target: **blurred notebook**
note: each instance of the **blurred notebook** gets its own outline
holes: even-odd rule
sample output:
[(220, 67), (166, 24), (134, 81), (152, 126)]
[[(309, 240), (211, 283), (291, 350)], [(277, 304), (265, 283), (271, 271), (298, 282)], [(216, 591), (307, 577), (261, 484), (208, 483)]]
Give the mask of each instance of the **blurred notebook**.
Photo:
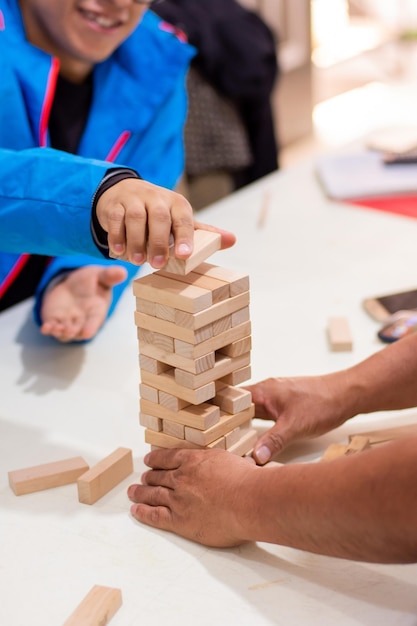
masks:
[(333, 199), (344, 200), (370, 197), (374, 198), (417, 193), (417, 163), (385, 164), (381, 152), (366, 150), (354, 153), (323, 155), (316, 159), (316, 173), (326, 195)]

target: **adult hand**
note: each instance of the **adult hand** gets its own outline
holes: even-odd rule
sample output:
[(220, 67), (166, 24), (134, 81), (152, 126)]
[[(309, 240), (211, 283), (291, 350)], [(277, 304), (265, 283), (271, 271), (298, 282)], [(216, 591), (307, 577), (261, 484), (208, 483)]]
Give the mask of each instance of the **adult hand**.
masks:
[(171, 234), (174, 238), (175, 256), (179, 259), (187, 259), (193, 251), (193, 232), (196, 227), (222, 233), (222, 248), (231, 247), (235, 241), (234, 235), (209, 226), (194, 222), (192, 206), (182, 195), (139, 179), (127, 178), (115, 184), (101, 195), (97, 203), (96, 212), (99, 223), (108, 234), (108, 241), (110, 256), (139, 265), (148, 261), (153, 268), (160, 269), (167, 263)]
[(156, 450), (146, 455), (145, 462), (152, 469), (142, 475), (142, 485), (131, 485), (128, 490), (128, 496), (135, 504), (130, 508), (134, 518), (143, 523), (158, 529), (170, 531), (184, 537), (205, 545), (220, 547), (228, 547), (241, 544), (250, 536), (249, 525), (253, 522), (252, 517), (257, 514), (250, 505), (252, 492), (257, 493), (256, 480), (258, 473), (267, 471), (234, 454), (219, 450), (198, 450), (177, 449), (173, 450)]
[(343, 395), (343, 373), (337, 373), (324, 376), (310, 377), (280, 378), (270, 378), (256, 384), (244, 387), (252, 392), (252, 399), (255, 404), (255, 417), (274, 421), (275, 425), (255, 443), (253, 455), (259, 465), (265, 464), (291, 443), (299, 439), (321, 435), (335, 428), (352, 416), (348, 412), (346, 400)]

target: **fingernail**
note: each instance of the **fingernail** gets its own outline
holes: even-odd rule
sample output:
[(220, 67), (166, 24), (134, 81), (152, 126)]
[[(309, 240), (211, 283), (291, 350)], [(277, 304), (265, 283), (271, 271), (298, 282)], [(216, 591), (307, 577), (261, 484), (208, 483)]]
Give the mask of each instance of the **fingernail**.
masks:
[(125, 247), (121, 244), (115, 244), (113, 248), (114, 252), (117, 254), (121, 254), (123, 252), (124, 248)]
[(137, 512), (138, 506), (139, 505), (135, 504), (131, 506), (130, 511), (133, 516), (136, 516)]
[(182, 255), (186, 255), (190, 253), (191, 251), (191, 247), (187, 244), (183, 243), (178, 246), (178, 254)]
[(144, 263), (144, 255), (140, 253), (135, 253), (133, 256), (133, 260), (134, 264), (141, 265)]
[(162, 267), (165, 263), (165, 257), (161, 255), (160, 255), (153, 257), (152, 263), (153, 267)]
[(135, 490), (136, 489), (136, 485), (132, 485), (128, 487), (127, 494), (128, 496), (131, 500), (134, 496)]
[(257, 460), (260, 464), (264, 464), (270, 460), (271, 456), (271, 452), (267, 446), (263, 445), (259, 449), (255, 451), (255, 455)]

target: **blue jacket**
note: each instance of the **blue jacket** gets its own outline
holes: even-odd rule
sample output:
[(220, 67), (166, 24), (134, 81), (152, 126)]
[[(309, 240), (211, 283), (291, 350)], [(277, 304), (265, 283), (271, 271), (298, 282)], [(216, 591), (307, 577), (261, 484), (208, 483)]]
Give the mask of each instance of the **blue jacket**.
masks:
[[(106, 171), (114, 165), (135, 168), (145, 180), (173, 189), (184, 167), (183, 130), (186, 114), (185, 74), (195, 50), (182, 40), (154, 14), (147, 10), (135, 31), (108, 59), (95, 67), (93, 74), (94, 95), (88, 120), (76, 156), (49, 148), (48, 117), (60, 62), (27, 42), (17, 0), (0, 0), (0, 285), (0, 290), (17, 270), (21, 253), (54, 255), (37, 289), (36, 308), (38, 323), (41, 294), (51, 278), (62, 271), (86, 265), (115, 263), (104, 258), (94, 244), (91, 236), (89, 216), (93, 194)], [(123, 262), (129, 273), (127, 281), (113, 290), (111, 313), (123, 289), (137, 272), (137, 267)]]

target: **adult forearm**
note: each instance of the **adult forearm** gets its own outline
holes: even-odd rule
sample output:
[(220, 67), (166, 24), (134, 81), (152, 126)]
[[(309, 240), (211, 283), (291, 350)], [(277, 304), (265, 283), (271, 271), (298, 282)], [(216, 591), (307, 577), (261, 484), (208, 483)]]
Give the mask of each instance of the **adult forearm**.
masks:
[(260, 468), (249, 476), (248, 497), (251, 503), (244, 520), (242, 533), (246, 539), (276, 543), (317, 553), (343, 558), (382, 563), (404, 563), (417, 561), (417, 484), (415, 480), (415, 469), (417, 465), (417, 437), (409, 440), (395, 442), (363, 453), (329, 462), (293, 465), (271, 468)]
[(352, 368), (331, 376), (336, 376), (340, 390), (340, 401), (345, 404), (347, 413), (352, 417), (360, 413), (367, 413), (384, 410), (396, 410), (417, 406), (417, 334), (400, 340), (381, 350)]

